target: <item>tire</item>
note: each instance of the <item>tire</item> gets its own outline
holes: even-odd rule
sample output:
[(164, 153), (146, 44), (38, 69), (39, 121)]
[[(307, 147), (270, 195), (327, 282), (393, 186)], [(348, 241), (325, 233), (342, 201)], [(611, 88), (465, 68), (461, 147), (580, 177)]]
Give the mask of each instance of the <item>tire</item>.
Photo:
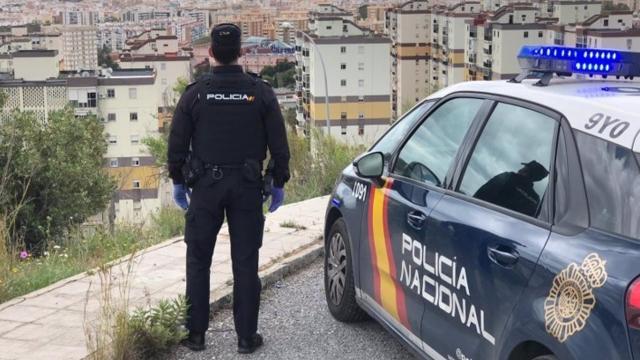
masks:
[(558, 360), (556, 356), (552, 355), (544, 355), (542, 356), (538, 356), (532, 359), (533, 360)]
[(324, 280), (326, 300), (331, 315), (337, 320), (343, 322), (357, 322), (365, 320), (369, 317), (359, 306), (356, 301), (351, 250), (349, 245), (351, 242), (346, 228), (346, 224), (342, 218), (338, 218), (333, 224), (325, 243), (324, 270)]

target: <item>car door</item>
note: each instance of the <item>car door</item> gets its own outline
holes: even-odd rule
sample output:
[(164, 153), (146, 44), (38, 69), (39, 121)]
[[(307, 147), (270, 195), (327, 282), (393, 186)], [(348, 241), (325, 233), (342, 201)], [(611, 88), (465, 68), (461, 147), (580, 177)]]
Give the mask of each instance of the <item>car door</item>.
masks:
[[(376, 188), (381, 188), (381, 184), (373, 180), (358, 177), (352, 187), (355, 195), (359, 200), (358, 208), (361, 212), (363, 221), (360, 222), (361, 226), (360, 232), (362, 235), (358, 244), (358, 254), (357, 259), (354, 263), (357, 279), (357, 293), (360, 297), (375, 298), (374, 281), (375, 277), (374, 275), (377, 270), (373, 265), (373, 260), (369, 239), (369, 214), (372, 208), (371, 196)], [(392, 156), (403, 140), (423, 117), (435, 102), (435, 100), (428, 100), (416, 106), (396, 122), (372, 147), (368, 152), (380, 152), (384, 154), (386, 165)]]
[(365, 289), (363, 295), (387, 323), (417, 348), (425, 350), (419, 338), (424, 306), (422, 296), (411, 289), (413, 278), (408, 277), (413, 273), (410, 269), (411, 247), (405, 245), (413, 239), (421, 243), (424, 238), (424, 227), (429, 213), (441, 198), (459, 148), (485, 100), (478, 98), (455, 98), (442, 103), (418, 125), (402, 146), (392, 172), (378, 184), (372, 186), (369, 197), (369, 212), (363, 234), (368, 234), (368, 246), (364, 246), (370, 257), (370, 263), (363, 266), (362, 276), (370, 273), (371, 287)]
[(426, 304), (422, 330), (424, 339), (435, 339), (442, 355), (456, 358), (491, 359), (496, 357), (503, 339), (502, 332), (512, 311), (528, 281), (550, 234), (549, 218), (551, 199), (550, 181), (559, 124), (559, 117), (547, 110), (520, 102), (510, 103), (496, 101), (491, 114), (483, 125), (475, 144), (464, 158), (456, 172), (454, 191), (445, 194), (431, 213), (426, 246), (435, 252), (434, 256), (425, 260), (423, 266), (431, 270), (424, 281), (429, 300)]

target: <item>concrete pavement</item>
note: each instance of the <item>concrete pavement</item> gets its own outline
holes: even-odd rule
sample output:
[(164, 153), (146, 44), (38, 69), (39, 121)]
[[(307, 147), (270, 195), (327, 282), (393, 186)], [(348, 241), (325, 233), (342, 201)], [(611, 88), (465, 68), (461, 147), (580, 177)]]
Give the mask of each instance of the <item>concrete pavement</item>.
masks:
[[(0, 360), (44, 359), (51, 360), (68, 359), (73, 360), (85, 358), (88, 354), (84, 333), (85, 309), (89, 321), (95, 318), (99, 308), (100, 281), (97, 274), (83, 273), (0, 305)], [(321, 240), (325, 208), (329, 197), (321, 197), (285, 206), (275, 213), (266, 215), (265, 233), (260, 255), (260, 265), (261, 277), (272, 277), (287, 271), (288, 264), (322, 249)], [(133, 271), (130, 277), (130, 301), (131, 307), (148, 303), (154, 303), (163, 298), (173, 298), (185, 292), (185, 245), (181, 236), (145, 250), (135, 257)], [(215, 303), (230, 296), (232, 279), (228, 231), (225, 225), (218, 238), (212, 265), (211, 300)], [(127, 260), (115, 262), (110, 281), (116, 285), (124, 280), (121, 273), (126, 272)]]

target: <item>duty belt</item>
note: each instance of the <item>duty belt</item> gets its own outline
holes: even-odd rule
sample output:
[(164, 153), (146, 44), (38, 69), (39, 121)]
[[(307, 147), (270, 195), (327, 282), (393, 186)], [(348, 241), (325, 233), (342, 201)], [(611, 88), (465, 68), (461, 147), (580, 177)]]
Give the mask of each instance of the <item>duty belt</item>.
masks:
[(242, 164), (226, 164), (222, 165), (212, 164), (205, 164), (204, 167), (205, 171), (211, 171), (213, 179), (215, 180), (219, 180), (223, 178), (224, 174), (223, 169), (242, 169), (244, 165)]

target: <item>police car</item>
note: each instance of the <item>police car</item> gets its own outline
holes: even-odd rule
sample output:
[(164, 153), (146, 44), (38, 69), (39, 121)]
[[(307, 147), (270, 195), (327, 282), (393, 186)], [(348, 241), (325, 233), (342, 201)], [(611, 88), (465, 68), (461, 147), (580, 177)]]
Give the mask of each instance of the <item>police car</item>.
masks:
[(611, 50), (579, 49), (553, 46), (523, 47), (518, 58), (524, 73), (510, 81), (471, 82), (454, 85), (434, 94), (410, 110), (365, 154), (344, 170), (337, 182), (326, 213), (325, 291), (329, 310), (336, 319), (347, 322), (373, 317), (422, 358), (456, 360), (640, 359), (640, 83), (631, 80), (640, 74), (640, 54)]

